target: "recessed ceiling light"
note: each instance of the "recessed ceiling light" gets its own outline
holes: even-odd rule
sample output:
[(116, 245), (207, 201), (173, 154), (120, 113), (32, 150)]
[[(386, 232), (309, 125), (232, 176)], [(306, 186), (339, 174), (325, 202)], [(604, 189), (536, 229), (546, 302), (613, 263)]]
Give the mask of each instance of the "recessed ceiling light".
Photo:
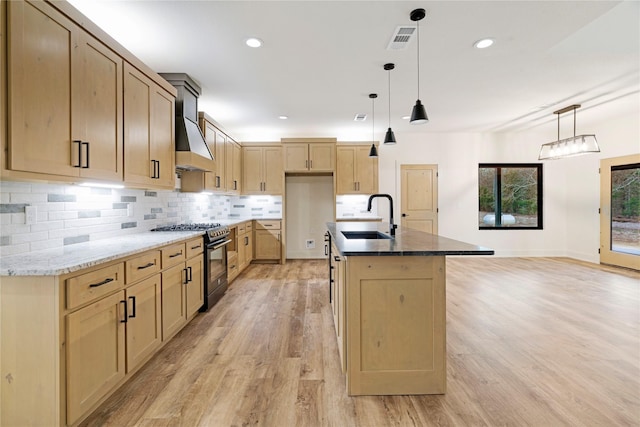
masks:
[(280, 115), (278, 118), (282, 120), (287, 120), (289, 117), (285, 115)]
[(256, 38), (250, 38), (246, 40), (247, 47), (248, 46), (254, 48), (256, 48), (261, 47), (263, 42), (260, 39)]
[(474, 43), (474, 47), (478, 48), (479, 49), (483, 49), (491, 46), (494, 42), (494, 40), (490, 38), (487, 38), (479, 40), (478, 41)]
[(354, 120), (355, 121), (365, 121), (367, 117), (367, 114), (363, 113), (359, 113), (355, 115)]

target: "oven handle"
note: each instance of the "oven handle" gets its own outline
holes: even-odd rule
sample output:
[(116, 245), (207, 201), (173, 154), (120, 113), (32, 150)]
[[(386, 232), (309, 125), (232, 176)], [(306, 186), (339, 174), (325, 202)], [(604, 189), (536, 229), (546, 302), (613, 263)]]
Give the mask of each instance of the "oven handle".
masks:
[(215, 250), (224, 246), (225, 246), (232, 241), (230, 238), (229, 240), (225, 240), (224, 242), (207, 245), (207, 249), (211, 249)]

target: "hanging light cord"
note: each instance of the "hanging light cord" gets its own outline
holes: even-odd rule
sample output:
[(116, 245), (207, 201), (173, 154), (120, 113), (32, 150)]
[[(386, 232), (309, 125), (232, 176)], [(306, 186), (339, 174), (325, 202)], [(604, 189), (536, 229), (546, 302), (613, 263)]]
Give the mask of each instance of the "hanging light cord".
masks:
[(375, 99), (376, 98), (372, 97), (372, 143), (374, 143), (374, 138), (375, 132), (374, 128), (375, 124)]
[(391, 127), (390, 124), (390, 116), (391, 100), (390, 81), (390, 69), (388, 72), (388, 94), (389, 92), (388, 99), (388, 106), (389, 104), (388, 112), (388, 116), (389, 128)]
[(417, 31), (417, 66), (418, 76), (417, 74), (418, 99), (420, 99), (420, 45), (420, 40), (419, 25), (419, 21), (420, 20), (416, 21)]

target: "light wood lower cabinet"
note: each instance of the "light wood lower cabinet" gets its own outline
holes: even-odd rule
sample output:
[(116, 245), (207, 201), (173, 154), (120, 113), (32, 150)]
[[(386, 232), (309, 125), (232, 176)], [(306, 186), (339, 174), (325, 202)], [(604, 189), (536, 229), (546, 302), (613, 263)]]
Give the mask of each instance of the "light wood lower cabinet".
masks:
[(200, 237), (60, 276), (3, 276), (0, 285), (0, 372), (5, 380), (0, 383), (0, 426), (45, 425), (76, 425), (137, 371), (160, 347), (195, 315), (203, 303), (203, 239)]
[(67, 420), (69, 424), (75, 422), (125, 377), (126, 370), (125, 363), (125, 328), (126, 304), (124, 291), (119, 291), (67, 316)]
[(345, 288), (346, 258), (339, 255), (337, 248), (332, 244), (331, 274), (330, 281), (331, 305), (337, 339), (338, 348), (342, 371), (346, 372), (346, 325), (345, 321), (346, 317), (345, 308)]
[(281, 222), (278, 220), (260, 220), (255, 222), (256, 228), (255, 226), (254, 259), (257, 260), (280, 261), (282, 256), (281, 233)]

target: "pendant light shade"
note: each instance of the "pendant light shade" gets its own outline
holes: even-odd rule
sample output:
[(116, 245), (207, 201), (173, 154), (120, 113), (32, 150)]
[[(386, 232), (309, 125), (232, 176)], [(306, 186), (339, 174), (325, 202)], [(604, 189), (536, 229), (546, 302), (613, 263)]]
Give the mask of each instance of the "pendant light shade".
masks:
[(410, 14), (410, 19), (416, 23), (417, 33), (417, 64), (418, 98), (414, 107), (413, 108), (410, 120), (410, 124), (423, 124), (428, 122), (428, 117), (425, 109), (420, 100), (420, 42), (419, 21), (423, 19), (426, 15), (425, 9), (415, 9)]
[[(546, 160), (557, 159), (576, 156), (591, 153), (596, 153), (601, 151), (594, 135), (580, 135), (576, 136), (576, 109), (581, 107), (581, 105), (572, 105), (554, 112), (558, 117), (558, 140), (548, 143), (542, 145), (539, 155), (539, 160)], [(571, 137), (560, 140), (560, 115), (573, 110), (574, 116), (574, 128), (573, 137)]]
[(374, 104), (375, 102), (375, 98), (377, 98), (377, 94), (369, 94), (369, 98), (372, 99), (372, 145), (369, 153), (369, 157), (378, 157), (377, 147), (375, 145), (375, 140), (374, 136), (375, 130), (375, 108)]
[(392, 145), (396, 144), (396, 141), (394, 133), (391, 127), (390, 120), (391, 100), (390, 77), (390, 71), (394, 69), (395, 65), (392, 63), (388, 63), (384, 65), (384, 69), (388, 72), (388, 101), (389, 105), (388, 112), (388, 129), (385, 135), (384, 144), (387, 145)]

